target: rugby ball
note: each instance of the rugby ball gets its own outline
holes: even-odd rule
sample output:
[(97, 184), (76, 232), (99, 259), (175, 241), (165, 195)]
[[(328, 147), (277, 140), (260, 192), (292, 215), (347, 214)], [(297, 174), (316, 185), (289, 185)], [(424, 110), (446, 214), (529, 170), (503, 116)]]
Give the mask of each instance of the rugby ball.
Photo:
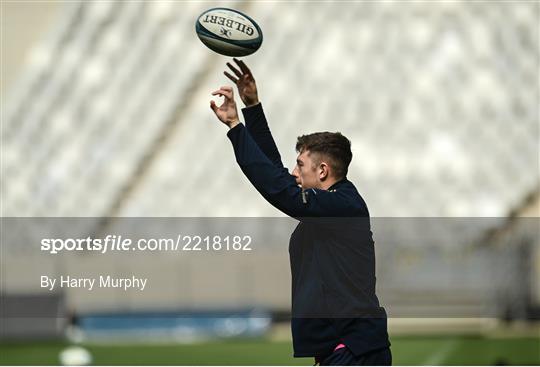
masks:
[(92, 364), (92, 357), (90, 353), (84, 348), (77, 346), (71, 346), (66, 348), (60, 352), (59, 357), (61, 365), (66, 366), (84, 366)]
[(236, 57), (249, 55), (258, 50), (262, 43), (263, 39), (262, 31), (256, 22), (248, 16), (236, 10), (228, 8), (212, 8), (202, 13), (198, 18), (196, 22), (196, 32), (199, 38), (207, 47), (216, 52), (223, 55)]

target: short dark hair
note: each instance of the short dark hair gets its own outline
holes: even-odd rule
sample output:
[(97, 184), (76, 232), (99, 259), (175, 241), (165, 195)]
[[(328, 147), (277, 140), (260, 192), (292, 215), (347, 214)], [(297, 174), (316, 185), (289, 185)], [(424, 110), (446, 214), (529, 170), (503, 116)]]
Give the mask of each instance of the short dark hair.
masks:
[(339, 179), (346, 177), (348, 171), (348, 167), (352, 159), (351, 144), (349, 140), (339, 132), (319, 132), (310, 134), (299, 136), (296, 145), (296, 152), (301, 153), (308, 150), (311, 153), (317, 153), (329, 159), (328, 163), (332, 169), (336, 178)]

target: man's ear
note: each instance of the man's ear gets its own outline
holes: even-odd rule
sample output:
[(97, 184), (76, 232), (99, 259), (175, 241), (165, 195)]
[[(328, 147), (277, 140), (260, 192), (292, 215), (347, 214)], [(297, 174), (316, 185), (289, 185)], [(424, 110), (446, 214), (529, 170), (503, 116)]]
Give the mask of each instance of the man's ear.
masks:
[(330, 174), (329, 170), (330, 168), (328, 164), (323, 161), (323, 162), (320, 163), (319, 168), (319, 177), (320, 181), (323, 181), (329, 178), (329, 174)]

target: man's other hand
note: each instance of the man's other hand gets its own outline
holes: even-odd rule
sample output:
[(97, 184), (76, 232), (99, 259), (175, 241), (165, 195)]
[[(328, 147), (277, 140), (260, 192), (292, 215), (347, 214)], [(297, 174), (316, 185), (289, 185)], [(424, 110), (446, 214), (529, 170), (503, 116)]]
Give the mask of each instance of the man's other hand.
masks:
[(228, 86), (222, 86), (219, 90), (212, 92), (212, 96), (216, 96), (224, 97), (224, 101), (222, 105), (218, 107), (213, 99), (210, 102), (210, 106), (220, 121), (221, 121), (231, 129), (239, 123), (238, 115), (232, 87)]
[(235, 75), (234, 76), (225, 70), (224, 73), (233, 83), (235, 83), (238, 89), (240, 97), (244, 103), (246, 107), (250, 107), (259, 103), (256, 84), (253, 76), (250, 70), (243, 61), (233, 58), (234, 62), (237, 64), (238, 68), (234, 66), (228, 62), (226, 64)]

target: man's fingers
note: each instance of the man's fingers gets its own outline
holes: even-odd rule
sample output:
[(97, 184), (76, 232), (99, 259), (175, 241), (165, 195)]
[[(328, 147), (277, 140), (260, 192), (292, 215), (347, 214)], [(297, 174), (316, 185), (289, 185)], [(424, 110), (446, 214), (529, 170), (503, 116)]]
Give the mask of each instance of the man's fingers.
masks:
[(241, 71), (234, 67), (231, 63), (227, 62), (226, 64), (233, 73), (239, 78), (243, 77)]
[(223, 96), (228, 99), (232, 99), (233, 97), (233, 91), (231, 87), (227, 87), (227, 89), (223, 89), (226, 87), (223, 87), (219, 90), (215, 91), (210, 94), (213, 95)]
[(217, 112), (219, 108), (216, 104), (215, 101), (211, 100), (210, 102), (210, 106), (211, 108), (214, 112), (215, 113)]
[(232, 93), (233, 91), (232, 87), (228, 86), (223, 86), (219, 89), (211, 93), (212, 95), (216, 95), (223, 94), (227, 92), (228, 92)]
[(250, 70), (245, 63), (241, 60), (234, 58), (233, 59), (235, 62), (240, 68), (243, 73), (246, 74), (252, 75)]
[(239, 79), (237, 79), (231, 75), (231, 74), (226, 71), (224, 71), (224, 73), (232, 82), (236, 84), (238, 83)]

